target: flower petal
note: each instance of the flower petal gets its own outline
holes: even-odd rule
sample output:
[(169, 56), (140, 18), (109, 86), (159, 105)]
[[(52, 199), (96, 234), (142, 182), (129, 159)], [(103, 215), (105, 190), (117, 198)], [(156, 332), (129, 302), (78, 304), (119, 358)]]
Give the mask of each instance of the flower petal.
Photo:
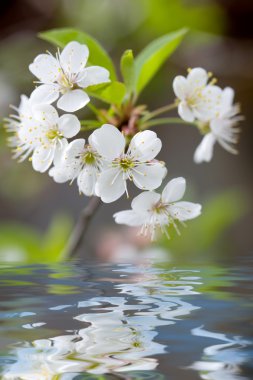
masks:
[(145, 130), (147, 131), (140, 132), (135, 135), (132, 139), (130, 143), (129, 150), (128, 150), (135, 158), (136, 159), (143, 162), (144, 161), (150, 161), (154, 159), (160, 151), (162, 146), (162, 143), (155, 132), (149, 130)]
[(197, 118), (202, 121), (208, 121), (213, 118), (218, 116), (220, 112), (221, 108), (221, 103), (222, 91), (220, 87), (212, 85), (208, 85), (203, 89), (201, 93), (201, 97), (199, 97), (199, 102), (196, 103), (193, 111), (196, 118)]
[(165, 203), (169, 203), (174, 202), (180, 200), (183, 196), (185, 192), (186, 186), (186, 182), (184, 178), (183, 177), (180, 177), (173, 179), (167, 183), (162, 193), (162, 202)]
[(109, 78), (110, 74), (108, 70), (102, 67), (98, 66), (92, 66), (83, 70), (83, 71), (80, 75), (80, 79), (77, 79), (77, 83), (80, 87), (85, 88), (91, 86), (100, 84), (110, 82)]
[(140, 226), (145, 223), (145, 217), (136, 213), (132, 210), (125, 210), (115, 213), (113, 216), (117, 224), (124, 224), (129, 226), (136, 227)]
[(58, 62), (52, 55), (48, 54), (39, 54), (35, 59), (33, 63), (29, 65), (29, 69), (32, 73), (34, 75), (42, 82), (45, 83), (51, 83), (57, 80), (58, 74), (59, 76), (59, 71), (60, 67)]
[(40, 122), (40, 124), (44, 126), (48, 129), (57, 125), (58, 123), (59, 118), (57, 110), (51, 105), (49, 104), (41, 104), (33, 107), (33, 111), (35, 119)]
[(175, 94), (180, 100), (184, 100), (187, 97), (189, 89), (188, 83), (186, 78), (182, 76), (176, 76), (173, 82), (173, 89)]
[(157, 162), (158, 163), (153, 163), (150, 165), (145, 164), (139, 165), (136, 168), (132, 169), (133, 182), (134, 182), (137, 187), (143, 190), (153, 190), (157, 188), (161, 185), (162, 181), (165, 176), (167, 172), (167, 170), (163, 163)]
[(91, 196), (95, 194), (95, 187), (97, 180), (97, 173), (96, 169), (92, 166), (90, 165), (86, 165), (83, 169), (78, 176), (77, 181), (78, 186), (80, 192), (87, 196)]
[(67, 138), (71, 138), (78, 134), (81, 128), (80, 122), (76, 116), (74, 115), (69, 114), (65, 114), (61, 116), (58, 121), (58, 126), (60, 131), (63, 135), (63, 136)]
[(197, 217), (201, 214), (201, 210), (202, 206), (200, 204), (196, 204), (191, 202), (178, 202), (173, 205), (169, 205), (168, 210), (173, 219), (184, 221), (196, 218)]
[(191, 69), (187, 77), (187, 81), (190, 88), (193, 90), (197, 88), (203, 87), (207, 84), (208, 80), (208, 74), (206, 70), (202, 68), (194, 68), (192, 69)]
[(55, 166), (59, 166), (64, 164), (63, 160), (65, 153), (66, 150), (68, 146), (68, 141), (64, 138), (65, 139), (61, 139), (60, 144), (58, 141), (58, 143), (55, 150), (54, 155), (54, 159), (53, 161)]
[(34, 90), (31, 94), (30, 99), (32, 104), (34, 105), (43, 103), (50, 104), (57, 100), (59, 96), (59, 86), (57, 85), (43, 84), (34, 89)]
[(123, 176), (121, 172), (118, 168), (112, 168), (106, 170), (102, 172), (98, 178), (96, 186), (96, 194), (101, 197), (102, 201), (106, 203), (110, 203), (117, 200), (118, 199), (124, 194), (125, 190), (125, 181), (123, 180)]
[(65, 47), (60, 55), (60, 61), (64, 71), (68, 73), (78, 73), (85, 68), (89, 55), (89, 50), (87, 46), (79, 43), (75, 41), (71, 41), (73, 42), (68, 43)]
[(194, 155), (194, 159), (195, 163), (200, 163), (204, 161), (208, 162), (212, 159), (213, 153), (213, 148), (216, 140), (213, 134), (211, 133), (207, 133), (209, 134), (205, 135), (201, 142), (196, 149)]
[(95, 150), (103, 157), (109, 160), (112, 160), (119, 157), (124, 152), (125, 144), (125, 139), (123, 135), (117, 128), (112, 125), (108, 124), (104, 124), (102, 127), (94, 131), (90, 137), (89, 141), (90, 140)]
[(48, 173), (50, 177), (52, 177), (56, 183), (64, 183), (72, 179), (68, 174), (70, 174), (65, 170), (64, 166), (60, 166), (58, 165), (51, 168)]
[(45, 149), (44, 147), (40, 146), (41, 147), (37, 147), (34, 152), (32, 158), (32, 165), (35, 171), (44, 172), (49, 168), (53, 161), (54, 153), (54, 148), (49, 147), (51, 148)]
[(181, 118), (185, 121), (189, 122), (193, 122), (195, 118), (194, 115), (194, 114), (191, 109), (187, 104), (186, 102), (180, 102), (179, 106), (178, 107), (178, 113)]
[(85, 147), (85, 139), (77, 139), (69, 143), (67, 148), (64, 153), (63, 162), (65, 169), (69, 174), (68, 175), (71, 179), (75, 178), (79, 173), (81, 169), (83, 163), (81, 158), (82, 152), (83, 154), (85, 150), (84, 145)]
[(131, 206), (134, 211), (136, 214), (140, 214), (147, 213), (151, 212), (153, 207), (159, 202), (161, 198), (160, 194), (157, 193), (152, 191), (146, 191), (141, 193), (132, 200)]
[(77, 89), (68, 92), (60, 97), (60, 98), (57, 103), (58, 108), (59, 108), (67, 112), (74, 112), (84, 107), (90, 100), (89, 96), (83, 91), (79, 89)]

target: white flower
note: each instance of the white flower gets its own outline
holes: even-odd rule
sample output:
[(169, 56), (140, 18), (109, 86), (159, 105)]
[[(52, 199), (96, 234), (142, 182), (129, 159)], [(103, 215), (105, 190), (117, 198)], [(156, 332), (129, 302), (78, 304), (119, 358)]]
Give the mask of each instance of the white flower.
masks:
[(32, 107), (33, 114), (29, 120), (24, 121), (18, 131), (18, 138), (25, 144), (32, 146), (32, 163), (35, 170), (40, 172), (44, 172), (49, 168), (52, 163), (56, 164), (60, 160), (63, 149), (67, 146), (67, 142), (66, 138), (74, 137), (80, 130), (80, 122), (76, 116), (69, 114), (65, 114), (59, 117), (55, 108), (48, 104), (43, 104)]
[(29, 67), (30, 71), (39, 79), (41, 85), (34, 90), (33, 95), (36, 99), (45, 101), (52, 103), (60, 97), (57, 103), (58, 108), (68, 112), (74, 112), (83, 107), (90, 101), (89, 96), (82, 90), (90, 86), (109, 82), (109, 72), (105, 68), (98, 66), (93, 66), (85, 68), (89, 55), (88, 47), (75, 41), (72, 41), (66, 45), (61, 53), (58, 52), (54, 58), (51, 54), (41, 54), (36, 57), (34, 61)]
[[(236, 126), (238, 121), (242, 120), (242, 116), (238, 116), (239, 111), (239, 106), (233, 104), (234, 98), (234, 89), (227, 87), (222, 92), (220, 108), (217, 116), (210, 120), (210, 122), (203, 126), (208, 131), (197, 148), (194, 155), (194, 160), (196, 163), (200, 163), (204, 161), (209, 162), (212, 158), (213, 154), (213, 150), (215, 142), (218, 142), (224, 149), (233, 154), (237, 154), (237, 150), (232, 146), (237, 143), (239, 130)], [(201, 124), (200, 127), (201, 130)]]
[(179, 76), (176, 77), (173, 82), (173, 89), (179, 101), (178, 112), (182, 119), (188, 122), (192, 122), (196, 119), (203, 121), (210, 120), (216, 114), (220, 104), (221, 92), (222, 90), (217, 86), (213, 86), (214, 81), (207, 83), (210, 76), (203, 68), (195, 68), (190, 70), (187, 77)]
[(126, 210), (114, 214), (115, 222), (119, 224), (125, 224), (131, 226), (142, 226), (141, 233), (145, 234), (150, 233), (152, 241), (154, 240), (157, 228), (159, 229), (169, 237), (167, 229), (169, 225), (173, 225), (179, 234), (179, 231), (176, 222), (182, 222), (195, 218), (201, 214), (201, 205), (189, 202), (182, 201), (178, 202), (183, 196), (185, 192), (186, 184), (185, 179), (181, 177), (172, 180), (166, 185), (161, 195), (152, 191), (143, 192), (133, 199), (131, 206), (132, 206), (132, 210)]
[(92, 133), (91, 137), (92, 145), (107, 164), (100, 174), (96, 186), (96, 194), (101, 197), (103, 202), (108, 203), (115, 201), (119, 198), (126, 192), (128, 196), (127, 185), (127, 180), (133, 181), (136, 186), (141, 189), (153, 190), (161, 185), (163, 179), (166, 174), (166, 169), (164, 164), (154, 159), (161, 149), (161, 141), (154, 132), (147, 130), (136, 134), (132, 139), (126, 153), (126, 141), (124, 135), (113, 125), (106, 124)]
[(97, 153), (92, 144), (92, 140), (91, 135), (86, 146), (84, 139), (78, 139), (71, 142), (67, 147), (63, 154), (59, 163), (49, 171), (49, 175), (53, 177), (56, 182), (61, 183), (71, 180), (77, 179), (77, 183), (79, 188), (79, 192), (84, 194), (87, 196), (91, 196), (95, 194), (95, 187), (97, 179), (98, 173), (100, 172), (102, 165), (102, 160), (101, 156)]

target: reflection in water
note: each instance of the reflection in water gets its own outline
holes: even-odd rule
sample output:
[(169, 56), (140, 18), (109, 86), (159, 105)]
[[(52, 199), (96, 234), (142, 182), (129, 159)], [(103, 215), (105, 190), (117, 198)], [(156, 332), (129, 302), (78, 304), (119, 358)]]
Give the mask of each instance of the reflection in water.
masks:
[(241, 375), (240, 367), (250, 359), (242, 349), (244, 349), (250, 345), (250, 341), (243, 340), (239, 337), (235, 337), (231, 339), (227, 338), (224, 334), (207, 331), (202, 327), (192, 329), (192, 335), (210, 338), (224, 342), (221, 344), (217, 344), (205, 347), (203, 351), (203, 356), (201, 361), (196, 361), (191, 367), (199, 372), (201, 379), (208, 380), (247, 380), (247, 378)]
[[(76, 374), (86, 372), (94, 374), (144, 370), (154, 370), (158, 364), (157, 359), (151, 356), (166, 353), (166, 346), (156, 341), (158, 333), (155, 329), (160, 326), (174, 324), (179, 318), (188, 314), (197, 307), (179, 298), (199, 293), (193, 288), (200, 283), (195, 271), (183, 271), (157, 269), (147, 265), (136, 267), (129, 265), (119, 265), (116, 270), (119, 279), (113, 287), (117, 292), (117, 296), (103, 297), (94, 297), (84, 301), (79, 301), (77, 306), (82, 312), (73, 317), (76, 321), (81, 322), (84, 326), (73, 333), (46, 339), (35, 340), (31, 343), (26, 342), (16, 345), (12, 352), (14, 362), (5, 366), (3, 373), (3, 379), (52, 380), (58, 375), (69, 373), (68, 380), (74, 378)], [(70, 305), (58, 305), (49, 309), (54, 310), (61, 310), (72, 306)]]
[(85, 265), (78, 262), (57, 265), (10, 268), (0, 266), (0, 299), (2, 304), (0, 316), (1, 349), (0, 364), (1, 380), (46, 380), (117, 379), (121, 378), (135, 380), (145, 379), (216, 380), (248, 380), (252, 378), (252, 345), (250, 334), (251, 311), (250, 306), (252, 264), (232, 267), (205, 265), (197, 270), (194, 263), (193, 269), (177, 269), (161, 261), (151, 264), (149, 253), (147, 259), (136, 260), (134, 264), (96, 265)]

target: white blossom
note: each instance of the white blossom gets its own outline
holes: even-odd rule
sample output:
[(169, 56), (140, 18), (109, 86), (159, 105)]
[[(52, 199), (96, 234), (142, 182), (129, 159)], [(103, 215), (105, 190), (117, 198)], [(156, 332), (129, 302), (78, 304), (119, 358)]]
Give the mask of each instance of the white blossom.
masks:
[(132, 210), (121, 211), (114, 214), (115, 222), (119, 224), (124, 224), (135, 227), (142, 226), (141, 231), (144, 235), (150, 234), (153, 241), (157, 230), (159, 229), (169, 237), (168, 232), (168, 226), (172, 224), (178, 233), (179, 233), (177, 222), (182, 222), (195, 218), (201, 214), (201, 205), (189, 202), (179, 201), (183, 196), (185, 192), (186, 184), (185, 179), (181, 177), (172, 180), (166, 185), (161, 195), (153, 191), (149, 191), (143, 192), (133, 199), (131, 206), (132, 206)]
[(85, 143), (85, 139), (76, 139), (70, 143), (62, 154), (60, 162), (56, 163), (58, 164), (49, 170), (49, 175), (53, 177), (56, 182), (61, 183), (68, 181), (72, 181), (77, 179), (77, 183), (79, 188), (79, 192), (89, 196), (95, 195), (95, 187), (97, 180), (98, 175), (102, 167), (103, 163), (101, 156), (97, 153), (92, 144), (92, 139), (90, 135), (87, 145)]
[(242, 120), (242, 116), (237, 116), (240, 110), (238, 104), (233, 104), (234, 100), (234, 91), (231, 87), (226, 87), (222, 92), (220, 107), (219, 111), (217, 114), (217, 116), (212, 119), (206, 124), (200, 125), (200, 129), (202, 128), (207, 131), (201, 142), (197, 148), (194, 155), (194, 160), (196, 163), (200, 163), (204, 161), (209, 162), (212, 158), (214, 145), (217, 141), (224, 149), (233, 154), (237, 154), (237, 151), (234, 146), (237, 142), (238, 138), (239, 128), (236, 128), (238, 121)]
[(209, 84), (208, 82), (210, 75), (207, 71), (202, 68), (195, 68), (189, 70), (187, 77), (181, 76), (176, 76), (173, 82), (173, 88), (178, 100), (178, 113), (182, 119), (188, 122), (192, 122), (196, 119), (202, 121), (206, 121), (215, 116), (220, 105), (222, 91), (219, 87), (214, 85), (214, 79)]
[(105, 162), (105, 166), (99, 176), (96, 185), (96, 194), (101, 197), (103, 202), (108, 203), (115, 201), (122, 196), (126, 191), (128, 197), (127, 180), (133, 181), (136, 186), (141, 189), (153, 190), (161, 185), (163, 179), (166, 174), (166, 169), (163, 162), (160, 162), (154, 159), (161, 149), (162, 144), (156, 133), (148, 130), (137, 133), (132, 139), (126, 152), (126, 140), (123, 134), (115, 127), (109, 124), (105, 124), (100, 128), (94, 131), (91, 137), (92, 145)]
[(96, 85), (109, 82), (109, 71), (102, 67), (96, 66), (85, 67), (89, 56), (89, 50), (87, 46), (74, 41), (66, 45), (61, 53), (58, 52), (55, 57), (50, 54), (41, 54), (36, 57), (33, 63), (28, 66), (30, 70), (39, 80), (40, 85), (34, 90), (33, 95), (38, 100), (51, 103), (58, 99), (57, 107), (68, 112), (74, 112), (83, 107), (90, 101), (89, 96), (82, 90), (92, 85)]
[(65, 114), (59, 117), (58, 113), (54, 107), (48, 104), (40, 104), (32, 107), (32, 116), (27, 120), (23, 121), (21, 126), (18, 131), (18, 137), (25, 145), (33, 147), (29, 153), (32, 153), (32, 164), (35, 171), (44, 172), (50, 167), (52, 163), (57, 164), (61, 157), (62, 152), (67, 145), (67, 139), (75, 136), (80, 130), (80, 122), (76, 116), (69, 114)]

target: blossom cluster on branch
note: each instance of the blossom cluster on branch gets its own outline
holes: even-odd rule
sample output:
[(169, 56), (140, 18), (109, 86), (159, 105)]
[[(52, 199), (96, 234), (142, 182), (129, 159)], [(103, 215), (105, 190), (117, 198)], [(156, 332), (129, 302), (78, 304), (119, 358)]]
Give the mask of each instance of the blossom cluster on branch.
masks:
[[(114, 215), (116, 223), (141, 227), (141, 232), (155, 238), (158, 229), (168, 235), (168, 226), (172, 225), (179, 233), (178, 224), (201, 215), (201, 205), (179, 200), (184, 196), (186, 184), (185, 179), (181, 177), (169, 181), (160, 195), (154, 190), (160, 187), (167, 173), (165, 163), (156, 159), (163, 145), (157, 134), (149, 129), (156, 125), (182, 122), (186, 122), (196, 126), (204, 137), (194, 153), (194, 162), (211, 161), (215, 141), (231, 153), (237, 153), (234, 145), (237, 141), (239, 115), (239, 106), (234, 104), (234, 91), (229, 87), (222, 89), (216, 85), (212, 75), (202, 68), (189, 69), (187, 77), (177, 76), (172, 83), (176, 99), (173, 103), (152, 111), (147, 111), (147, 106), (136, 105), (138, 94), (163, 63), (161, 48), (167, 49), (172, 39), (179, 42), (180, 34), (175, 34), (152, 46), (158, 62), (152, 61), (151, 71), (147, 71), (151, 50), (147, 49), (135, 62), (131, 51), (125, 51), (121, 61), (121, 69), (125, 84), (113, 79), (115, 75), (105, 54), (98, 46), (90, 45), (94, 53), (100, 53), (101, 66), (89, 64), (94, 61), (86, 44), (75, 41), (66, 42), (62, 51), (58, 50), (55, 56), (48, 52), (37, 56), (29, 68), (32, 74), (38, 79), (36, 87), (29, 98), (23, 94), (18, 108), (13, 107), (17, 113), (6, 120), (6, 128), (10, 133), (9, 144), (13, 149), (15, 158), (21, 161), (29, 158), (35, 171), (47, 172), (56, 182), (60, 183), (77, 181), (79, 192), (87, 196), (99, 196), (104, 203), (114, 202), (124, 194), (129, 198), (128, 183), (131, 182), (142, 191), (132, 202), (132, 209), (119, 212)], [(95, 114), (96, 120), (79, 120), (73, 113), (88, 105)], [(110, 104), (108, 109), (98, 108), (90, 102), (92, 96)], [(156, 117), (176, 108), (180, 119)], [(87, 139), (79, 135), (90, 130), (94, 130)], [(52, 104), (57, 101), (56, 107), (61, 111), (61, 115)]]

